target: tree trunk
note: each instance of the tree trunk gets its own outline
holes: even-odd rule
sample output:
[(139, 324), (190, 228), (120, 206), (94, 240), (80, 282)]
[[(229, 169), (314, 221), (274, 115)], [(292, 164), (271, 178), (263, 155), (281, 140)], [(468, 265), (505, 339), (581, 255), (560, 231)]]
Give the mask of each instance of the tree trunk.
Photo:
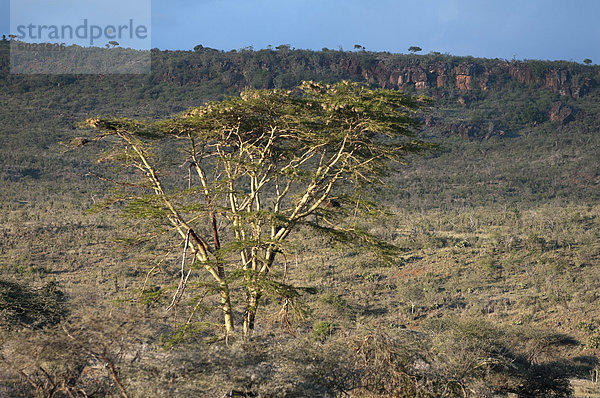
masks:
[(244, 312), (243, 321), (243, 332), (244, 336), (248, 337), (254, 328), (254, 324), (258, 303), (260, 296), (260, 292), (252, 289), (248, 289), (246, 308)]
[(233, 334), (234, 327), (231, 302), (230, 297), (230, 292), (227, 284), (223, 282), (219, 284), (220, 289), (221, 303), (224, 319), (224, 325), (227, 337)]
[[(258, 304), (261, 297), (261, 291), (254, 280), (252, 279), (258, 276), (247, 276), (246, 282), (247, 286), (246, 308), (244, 312), (243, 321), (243, 336), (248, 337), (253, 330)], [(268, 273), (274, 261), (276, 253), (273, 247), (270, 247), (265, 255), (265, 261), (261, 269), (258, 269), (258, 264), (253, 266), (253, 270), (258, 272), (259, 275), (263, 276)], [(282, 237), (278, 238), (282, 240)]]
[[(225, 280), (226, 280), (224, 267), (221, 261), (217, 261), (217, 272), (221, 280), (220, 287), (221, 301), (224, 318), (224, 324), (227, 336), (231, 335), (234, 329), (232, 310), (229, 287)], [(216, 217), (212, 209), (209, 214), (212, 230), (215, 249), (218, 251), (221, 249)], [(207, 195), (207, 203), (210, 207), (210, 201)]]

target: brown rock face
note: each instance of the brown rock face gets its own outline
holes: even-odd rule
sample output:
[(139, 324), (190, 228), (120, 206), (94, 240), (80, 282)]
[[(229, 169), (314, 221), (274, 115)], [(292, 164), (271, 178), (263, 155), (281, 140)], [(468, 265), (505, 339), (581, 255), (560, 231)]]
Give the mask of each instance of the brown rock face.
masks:
[(470, 64), (461, 64), (454, 67), (453, 72), (457, 75), (467, 75), (472, 76), (474, 71), (474, 65)]
[(329, 68), (333, 71), (337, 71), (339, 70), (346, 71), (351, 74), (359, 74), (362, 72), (360, 67), (355, 59), (349, 58), (342, 58), (338, 64), (331, 64)]
[[(383, 88), (396, 89), (414, 88), (427, 91), (428, 95), (443, 97), (448, 96), (455, 98), (461, 95), (467, 97), (466, 92), (473, 90), (487, 91), (506, 88), (511, 82), (527, 85), (536, 89), (548, 89), (558, 94), (579, 98), (598, 88), (600, 84), (600, 68), (591, 65), (585, 70), (562, 63), (521, 61), (492, 61), (479, 62), (472, 58), (459, 59), (433, 56), (408, 58), (391, 54), (383, 55), (360, 53), (325, 53), (321, 56), (309, 57), (299, 56), (294, 67), (308, 71), (312, 73), (327, 68), (338, 78), (363, 81)], [(264, 80), (255, 79), (251, 83), (246, 76), (248, 65), (234, 56), (228, 56), (215, 50), (214, 54), (204, 49), (201, 57), (195, 57), (192, 63), (175, 64), (163, 69), (151, 78), (153, 82), (165, 82), (177, 85), (194, 84), (210, 81), (214, 81), (229, 87), (242, 89), (251, 84), (265, 88), (273, 88), (277, 83), (280, 70), (289, 72), (289, 66), (285, 53), (281, 59), (256, 61), (256, 66), (266, 72)], [(554, 112), (556, 118), (561, 118), (560, 111)], [(2, 70), (2, 59), (0, 59), (0, 70)]]
[(505, 74), (509, 75), (510, 80), (523, 84), (534, 85), (541, 88), (546, 88), (562, 95), (578, 98), (589, 92), (596, 82), (594, 78), (575, 78), (567, 68), (557, 68), (544, 75), (536, 75), (529, 62), (499, 62), (495, 65), (485, 66), (467, 62), (452, 66), (451, 64), (437, 61), (430, 64), (418, 64), (406, 65), (392, 61), (375, 59), (367, 65), (361, 67), (356, 60), (343, 58), (330, 66), (335, 71), (342, 71), (350, 75), (358, 75), (368, 82), (376, 84), (383, 88), (404, 89), (410, 86), (423, 90), (429, 88), (446, 89), (454, 87), (458, 91), (471, 91), (476, 87), (483, 91), (487, 91), (497, 84), (504, 84)]
[(581, 84), (580, 86), (575, 86), (571, 87), (570, 92), (573, 97), (577, 99), (586, 94), (589, 92), (592, 86), (592, 80), (589, 78), (585, 78)]
[(550, 88), (552, 91), (561, 93), (563, 95), (567, 95), (562, 93), (566, 91), (566, 85), (570, 79), (569, 72), (565, 70), (556, 70), (552, 71), (546, 75), (545, 83), (545, 87)]
[(437, 88), (442, 88), (448, 86), (448, 77), (449, 69), (448, 65), (440, 63), (429, 65), (429, 73), (432, 77), (432, 83), (434, 83)]
[(490, 87), (490, 74), (491, 73), (487, 72), (483, 74), (479, 80), (479, 84), (482, 91), (487, 91)]
[(557, 101), (552, 107), (549, 113), (550, 120), (564, 125), (574, 120), (573, 114), (573, 110), (569, 107)]
[(529, 64), (517, 62), (519, 63), (506, 63), (505, 65), (511, 78), (522, 84), (534, 84), (551, 90), (562, 95), (577, 98), (586, 94), (590, 90), (592, 83), (591, 78), (584, 78), (579, 81), (575, 80), (568, 69), (556, 69), (549, 71), (544, 77), (535, 77)]
[(585, 78), (578, 82), (574, 82), (570, 73), (568, 70), (553, 70), (546, 75), (544, 83), (544, 87), (550, 89), (554, 92), (566, 96), (570, 96), (577, 99), (589, 92), (592, 83), (590, 78)]
[(472, 76), (468, 75), (456, 75), (456, 87), (458, 90), (465, 91), (471, 90), (471, 88)]
[(436, 80), (437, 88), (442, 88), (447, 86), (448, 80), (448, 76), (444, 75), (438, 75)]
[(386, 63), (382, 61), (379, 61), (374, 69), (374, 75), (375, 81), (379, 83), (383, 88), (391, 88), (386, 85), (386, 82), (390, 79), (386, 78), (389, 76), (389, 71), (388, 71)]
[(515, 66), (509, 68), (509, 73), (513, 79), (517, 80), (520, 84), (528, 84), (534, 82), (534, 79), (529, 68), (524, 66)]
[(398, 87), (403, 87), (407, 85), (412, 83), (418, 88), (424, 88), (428, 86), (427, 72), (423, 68), (419, 67), (407, 67), (397, 73), (397, 78), (396, 83)]

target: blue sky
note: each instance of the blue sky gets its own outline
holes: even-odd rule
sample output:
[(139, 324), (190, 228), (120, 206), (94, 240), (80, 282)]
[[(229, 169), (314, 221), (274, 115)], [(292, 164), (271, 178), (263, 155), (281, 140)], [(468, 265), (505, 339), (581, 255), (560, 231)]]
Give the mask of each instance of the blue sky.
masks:
[[(324, 48), (352, 50), (355, 43), (374, 51), (407, 52), (408, 47), (413, 45), (421, 47), (424, 53), (435, 51), (457, 55), (510, 59), (558, 59), (578, 61), (589, 58), (600, 64), (600, 0), (430, 0), (426, 1), (380, 0), (181, 0), (160, 1), (156, 0), (152, 2), (151, 46), (163, 49), (192, 49), (196, 44), (226, 50), (252, 46), (257, 49), (286, 44), (298, 48), (319, 50)], [(8, 35), (10, 28), (9, 0), (0, 0), (0, 33)], [(51, 11), (53, 4), (72, 0), (39, 0), (38, 12)], [(77, 0), (82, 4), (89, 0)]]

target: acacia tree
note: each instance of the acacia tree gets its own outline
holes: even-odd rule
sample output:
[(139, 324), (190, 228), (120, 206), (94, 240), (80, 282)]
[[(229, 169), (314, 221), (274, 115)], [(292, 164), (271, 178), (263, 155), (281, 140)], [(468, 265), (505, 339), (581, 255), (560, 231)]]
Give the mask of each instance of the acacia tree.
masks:
[[(359, 83), (343, 82), (331, 85), (311, 82), (305, 82), (292, 90), (246, 90), (238, 97), (193, 108), (182, 115), (154, 122), (109, 118), (91, 118), (85, 122), (100, 133), (97, 138), (118, 137), (112, 141), (118, 153), (107, 157), (131, 166), (141, 172), (143, 183), (127, 185), (138, 187), (137, 194), (129, 197), (141, 210), (160, 216), (174, 230), (173, 245), (184, 243), (181, 279), (171, 304), (176, 304), (194, 277), (211, 280), (217, 286), (226, 334), (231, 334), (236, 323), (233, 317), (230, 283), (242, 279), (245, 293), (242, 326), (244, 336), (251, 332), (261, 296), (268, 292), (284, 298), (284, 305), (293, 305), (301, 290), (276, 280), (270, 276), (279, 264), (277, 255), (285, 252), (292, 233), (303, 226), (327, 233), (339, 240), (365, 245), (382, 256), (393, 256), (393, 246), (380, 241), (343, 215), (348, 211), (369, 210), (369, 206), (351, 194), (360, 186), (382, 183), (381, 178), (394, 164), (402, 163), (407, 154), (421, 151), (432, 146), (415, 139), (414, 131), (419, 124), (413, 113), (426, 101), (391, 90), (369, 88)], [(161, 171), (156, 153), (149, 150), (151, 143), (160, 146), (169, 141), (178, 142), (189, 168), (187, 187), (166, 188), (166, 174)], [(185, 265), (186, 250), (195, 258), (190, 266)]]

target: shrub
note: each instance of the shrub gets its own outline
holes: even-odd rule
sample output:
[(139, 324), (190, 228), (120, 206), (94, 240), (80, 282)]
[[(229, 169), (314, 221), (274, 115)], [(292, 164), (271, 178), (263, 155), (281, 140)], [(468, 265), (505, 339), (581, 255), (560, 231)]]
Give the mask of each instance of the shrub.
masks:
[(334, 333), (336, 329), (336, 327), (334, 323), (327, 321), (319, 321), (314, 324), (313, 329), (313, 335), (316, 339), (320, 341), (324, 341)]
[(63, 293), (55, 282), (51, 282), (39, 289), (33, 289), (15, 282), (0, 280), (0, 327), (6, 330), (15, 329), (22, 327), (37, 328), (56, 324), (65, 316), (67, 312), (64, 304), (65, 298)]

